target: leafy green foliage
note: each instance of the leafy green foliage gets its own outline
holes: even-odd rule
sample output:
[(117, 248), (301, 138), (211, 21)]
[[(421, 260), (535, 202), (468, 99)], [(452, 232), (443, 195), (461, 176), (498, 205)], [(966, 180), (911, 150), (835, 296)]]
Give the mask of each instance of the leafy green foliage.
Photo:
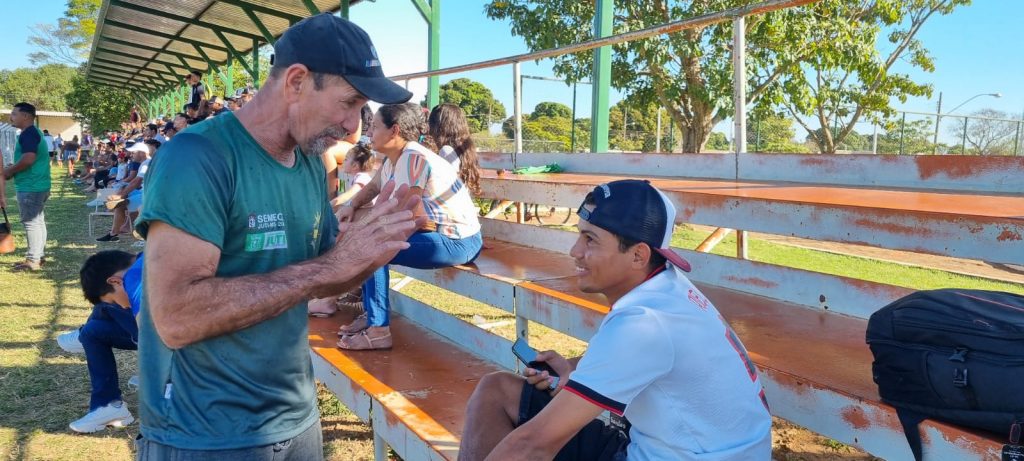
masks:
[[(524, 117), (522, 131), (524, 143), (524, 150), (531, 152), (570, 152), (573, 148), (573, 122), (571, 118), (571, 109), (563, 104), (552, 102), (542, 102), (537, 105), (532, 113)], [(577, 119), (575, 123), (575, 147), (577, 151), (585, 146), (589, 137), (589, 119)], [(514, 138), (514, 118), (510, 117), (502, 123), (502, 132), (508, 138)]]
[(67, 106), (64, 99), (64, 94), (71, 90), (72, 80), (77, 73), (75, 69), (62, 64), (49, 64), (36, 68), (20, 68), (13, 70), (0, 70), (0, 100), (4, 107), (9, 107), (18, 102), (28, 102), (36, 106), (37, 110), (60, 111), (67, 111)]
[[(916, 36), (922, 26), (933, 16), (949, 14), (957, 7), (970, 4), (970, 0), (877, 0), (861, 2), (851, 2), (844, 0), (823, 0), (802, 9), (799, 15), (788, 10), (780, 16), (790, 16), (777, 36), (782, 39), (797, 39), (802, 59), (785, 65), (780, 91), (772, 94), (772, 102), (780, 104), (808, 131), (812, 140), (822, 152), (833, 153), (853, 131), (855, 125), (862, 117), (879, 124), (891, 123), (897, 114), (889, 103), (894, 99), (904, 103), (910, 96), (930, 96), (932, 85), (915, 82), (909, 75), (892, 72), (892, 66), (899, 60), (926, 72), (934, 72), (934, 62), (924, 45)], [(801, 117), (813, 117), (819, 127), (837, 127), (830, 130), (814, 130)], [(780, 56), (791, 49), (784, 47), (772, 52)]]
[(932, 120), (926, 119), (909, 120), (904, 123), (892, 123), (888, 125), (885, 133), (878, 133), (878, 153), (893, 154), (930, 154), (933, 149), (933, 142), (934, 130)]
[(572, 118), (572, 109), (569, 107), (563, 104), (555, 102), (540, 102), (534, 109), (530, 116), (530, 118), (535, 120), (540, 117), (563, 118)]
[[(889, 73), (894, 61), (903, 60), (930, 73), (935, 67), (923, 44), (914, 38), (922, 25), (935, 14), (947, 14), (971, 0), (823, 0), (815, 4), (747, 18), (748, 103), (753, 104), (763, 99), (768, 107), (785, 106), (791, 115), (819, 118), (819, 126), (832, 126), (837, 119), (841, 127), (836, 137), (827, 129), (816, 141), (824, 152), (832, 152), (862, 116), (881, 120), (893, 115), (889, 100), (930, 94), (930, 87), (913, 81), (906, 75)], [(613, 46), (612, 84), (636, 103), (662, 106), (681, 129), (683, 152), (700, 152), (717, 124), (732, 114), (732, 69), (731, 60), (732, 26), (731, 21), (671, 34), (652, 37)], [(571, 0), (492, 0), (484, 9), (491, 19), (510, 20), (512, 33), (523, 38), (530, 50), (549, 49), (591, 39), (596, 4)], [(754, 0), (648, 0), (615, 2), (614, 33), (637, 30), (750, 3)], [(593, 52), (582, 52), (554, 58), (554, 73), (570, 82), (582, 80), (592, 71)], [(886, 48), (893, 50), (884, 58), (877, 50), (883, 30), (889, 31)]]
[(87, 82), (82, 74), (76, 74), (72, 81), (71, 90), (65, 97), (67, 106), (74, 114), (75, 119), (89, 125), (94, 133), (98, 133), (104, 130), (120, 130), (122, 122), (126, 121), (133, 102), (132, 96), (129, 90)]
[(725, 134), (720, 132), (712, 132), (706, 146), (708, 150), (729, 152), (732, 148), (731, 144)]
[(77, 65), (86, 59), (91, 48), (93, 37), (95, 33), (97, 17), (101, 4), (101, 0), (68, 0), (64, 16), (58, 19), (56, 24), (41, 23), (31, 27), (32, 33), (27, 41), (39, 50), (29, 54), (29, 59), (33, 64), (60, 63), (71, 65)]
[(747, 146), (749, 151), (754, 152), (785, 153), (805, 153), (809, 151), (804, 145), (793, 142), (796, 135), (792, 120), (776, 115), (751, 118), (747, 123)]
[[(459, 78), (450, 81), (440, 86), (440, 102), (451, 103), (460, 107), (465, 113), (471, 132), (477, 132), (486, 131), (491, 124), (506, 118), (506, 110), (502, 103), (495, 99), (491, 90), (482, 84), (467, 78)], [(426, 107), (426, 97), (420, 102), (421, 106)]]

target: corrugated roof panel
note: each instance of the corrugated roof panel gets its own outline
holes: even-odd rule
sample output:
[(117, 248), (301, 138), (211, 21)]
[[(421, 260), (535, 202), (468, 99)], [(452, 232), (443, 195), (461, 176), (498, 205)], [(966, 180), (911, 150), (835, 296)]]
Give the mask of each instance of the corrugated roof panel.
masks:
[(101, 41), (98, 48), (109, 50), (136, 56), (143, 59), (150, 60), (156, 54), (154, 52), (124, 45), (117, 43), (113, 43), (105, 41)]
[[(248, 2), (286, 13), (298, 16), (305, 17), (311, 15), (301, 0), (247, 0)], [(334, 7), (336, 10), (340, 5), (340, 1), (336, 1)]]
[(144, 7), (170, 12), (172, 11), (176, 14), (181, 16), (194, 17), (215, 0), (175, 0), (171, 1), (165, 0), (127, 0), (131, 3)]
[[(97, 34), (90, 62), (90, 79), (94, 77), (116, 81), (120, 73), (126, 73), (126, 78), (136, 74), (136, 81), (129, 81), (124, 85), (137, 87), (150, 77), (154, 80), (150, 85), (165, 86), (171, 83), (164, 80), (172, 72), (176, 78), (185, 73), (179, 54), (191, 56), (185, 59), (185, 67), (206, 70), (208, 66), (192, 45), (173, 39), (154, 36), (145, 30), (207, 44), (203, 49), (212, 62), (220, 64), (228, 60), (229, 54), (210, 47), (224, 48), (224, 44), (210, 28), (192, 24), (181, 19), (190, 18), (224, 29), (223, 34), (235, 50), (247, 56), (252, 52), (254, 37), (264, 37), (260, 30), (237, 4), (243, 2), (265, 10), (255, 14), (272, 35), (278, 36), (290, 26), (290, 21), (311, 15), (302, 0), (235, 0), (230, 3), (214, 0), (104, 0)], [(340, 0), (313, 0), (321, 11), (336, 11), (340, 6)], [(176, 55), (131, 47), (132, 42), (151, 48), (164, 49)], [(119, 22), (139, 30), (130, 30), (110, 23)], [(119, 40), (127, 43), (114, 43), (104, 38)], [(277, 16), (265, 9), (281, 12)], [(117, 53), (102, 52), (103, 48)], [(180, 19), (172, 19), (165, 16), (175, 16)], [(227, 32), (233, 30), (245, 35)], [(351, 4), (356, 4), (360, 0), (352, 0)], [(96, 64), (94, 74), (92, 64)], [(168, 70), (163, 64), (171, 66)]]
[(121, 55), (117, 55), (101, 51), (97, 51), (95, 57), (124, 64), (134, 67), (142, 67), (146, 62), (145, 60), (137, 58), (126, 57)]
[(161, 47), (166, 44), (168, 40), (163, 38), (114, 26), (108, 24), (104, 24), (101, 37), (108, 37), (152, 47)]
[(119, 7), (111, 7), (108, 11), (107, 18), (134, 26), (167, 34), (175, 34), (186, 24), (179, 21), (174, 20), (152, 15)]
[(255, 26), (247, 15), (238, 7), (222, 3), (215, 3), (199, 18), (203, 21), (223, 27), (256, 35), (261, 35), (259, 29)]

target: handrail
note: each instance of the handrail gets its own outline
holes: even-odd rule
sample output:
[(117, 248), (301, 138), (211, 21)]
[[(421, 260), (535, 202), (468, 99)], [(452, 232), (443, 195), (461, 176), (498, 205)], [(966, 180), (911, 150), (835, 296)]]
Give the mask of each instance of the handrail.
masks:
[(531, 60), (536, 60), (593, 49), (663, 34), (701, 27), (740, 17), (764, 13), (817, 2), (819, 0), (768, 0), (763, 2), (672, 22), (635, 31), (628, 32), (578, 43), (562, 47), (544, 50), (428, 71), (389, 76), (393, 80), (408, 80), (501, 66)]

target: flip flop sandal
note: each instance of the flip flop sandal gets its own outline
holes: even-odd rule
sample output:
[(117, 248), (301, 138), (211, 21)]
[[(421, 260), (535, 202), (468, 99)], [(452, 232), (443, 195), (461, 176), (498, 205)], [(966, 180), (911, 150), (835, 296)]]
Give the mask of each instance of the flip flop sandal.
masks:
[(344, 336), (338, 341), (337, 345), (340, 349), (347, 350), (379, 350), (392, 348), (392, 336), (390, 333), (376, 338), (369, 336), (368, 332), (365, 330), (355, 335)]
[(364, 313), (356, 317), (356, 319), (351, 323), (340, 328), (338, 332), (338, 336), (345, 336), (354, 335), (365, 331), (369, 326), (366, 314)]

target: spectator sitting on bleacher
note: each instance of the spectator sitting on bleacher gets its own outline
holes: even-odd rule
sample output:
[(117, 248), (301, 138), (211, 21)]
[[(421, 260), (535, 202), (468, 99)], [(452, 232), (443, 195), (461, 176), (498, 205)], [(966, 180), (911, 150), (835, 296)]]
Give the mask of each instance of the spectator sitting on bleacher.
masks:
[[(374, 171), (377, 167), (377, 162), (368, 140), (362, 140), (349, 150), (340, 168), (339, 175), (346, 178), (344, 192), (331, 201), (335, 213), (339, 207), (350, 200), (364, 187), (372, 181)], [(361, 310), (363, 306), (361, 289), (347, 293), (339, 298), (316, 299), (310, 300), (308, 307), (310, 315), (317, 317), (329, 317), (337, 311), (339, 305)]]
[(108, 197), (108, 202), (117, 202), (113, 209), (114, 217), (111, 231), (106, 235), (96, 240), (100, 242), (114, 242), (119, 241), (119, 235), (127, 224), (132, 222), (142, 206), (143, 200), (143, 181), (151, 162), (160, 146), (159, 141), (149, 140), (141, 143), (136, 143), (128, 150), (135, 155), (135, 161), (140, 164), (137, 174), (119, 193)]
[[(525, 378), (505, 371), (483, 377), (469, 401), (460, 451), (461, 460), (550, 459), (573, 460), (768, 460), (771, 455), (771, 418), (757, 372), (740, 341), (709, 300), (682, 274), (690, 265), (669, 248), (676, 210), (667, 197), (644, 180), (623, 180), (601, 185), (592, 191), (579, 209), (579, 237), (570, 252), (577, 265), (578, 288), (585, 293), (602, 293), (612, 306), (581, 359), (569, 361), (552, 350), (539, 353), (536, 360), (544, 362), (560, 376), (559, 381), (530, 367), (524, 371)], [(627, 419), (624, 431), (595, 418), (605, 410)]]
[(137, 350), (138, 330), (132, 308), (131, 295), (139, 296), (141, 281), (137, 276), (131, 284), (127, 273), (136, 261), (136, 256), (122, 251), (100, 251), (86, 260), (80, 271), (81, 285), (86, 298), (94, 305), (92, 313), (84, 325), (76, 330), (58, 335), (57, 344), (68, 353), (85, 353), (91, 386), (91, 394), (88, 414), (70, 424), (71, 430), (82, 433), (90, 433), (102, 430), (107, 426), (122, 427), (133, 422), (134, 418), (123, 402), (118, 380), (117, 364), (112, 349)]
[[(337, 212), (340, 222), (351, 221), (360, 207), (370, 204), (387, 181), (392, 180), (398, 185), (408, 185), (415, 194), (421, 195), (422, 205), (417, 208), (417, 215), (428, 217), (427, 226), (414, 233), (408, 241), (411, 246), (396, 255), (391, 264), (422, 269), (436, 269), (472, 262), (480, 253), (482, 242), (477, 212), (468, 190), (452, 165), (417, 142), (423, 132), (424, 118), (417, 104), (382, 105), (374, 118), (370, 133), (374, 149), (386, 157), (375, 178), (355, 195), (350, 203), (339, 208)], [(389, 326), (389, 269), (385, 266), (374, 273), (363, 286), (362, 296), (365, 314), (340, 329), (341, 338), (337, 346), (343, 349), (359, 350), (391, 348), (392, 344)]]
[(438, 154), (452, 164), (459, 173), (461, 179), (469, 188), (472, 195), (479, 195), (479, 182), (480, 176), (476, 150), (464, 112), (459, 106), (449, 103), (444, 103), (435, 107), (429, 114), (429, 135), (438, 147)]

